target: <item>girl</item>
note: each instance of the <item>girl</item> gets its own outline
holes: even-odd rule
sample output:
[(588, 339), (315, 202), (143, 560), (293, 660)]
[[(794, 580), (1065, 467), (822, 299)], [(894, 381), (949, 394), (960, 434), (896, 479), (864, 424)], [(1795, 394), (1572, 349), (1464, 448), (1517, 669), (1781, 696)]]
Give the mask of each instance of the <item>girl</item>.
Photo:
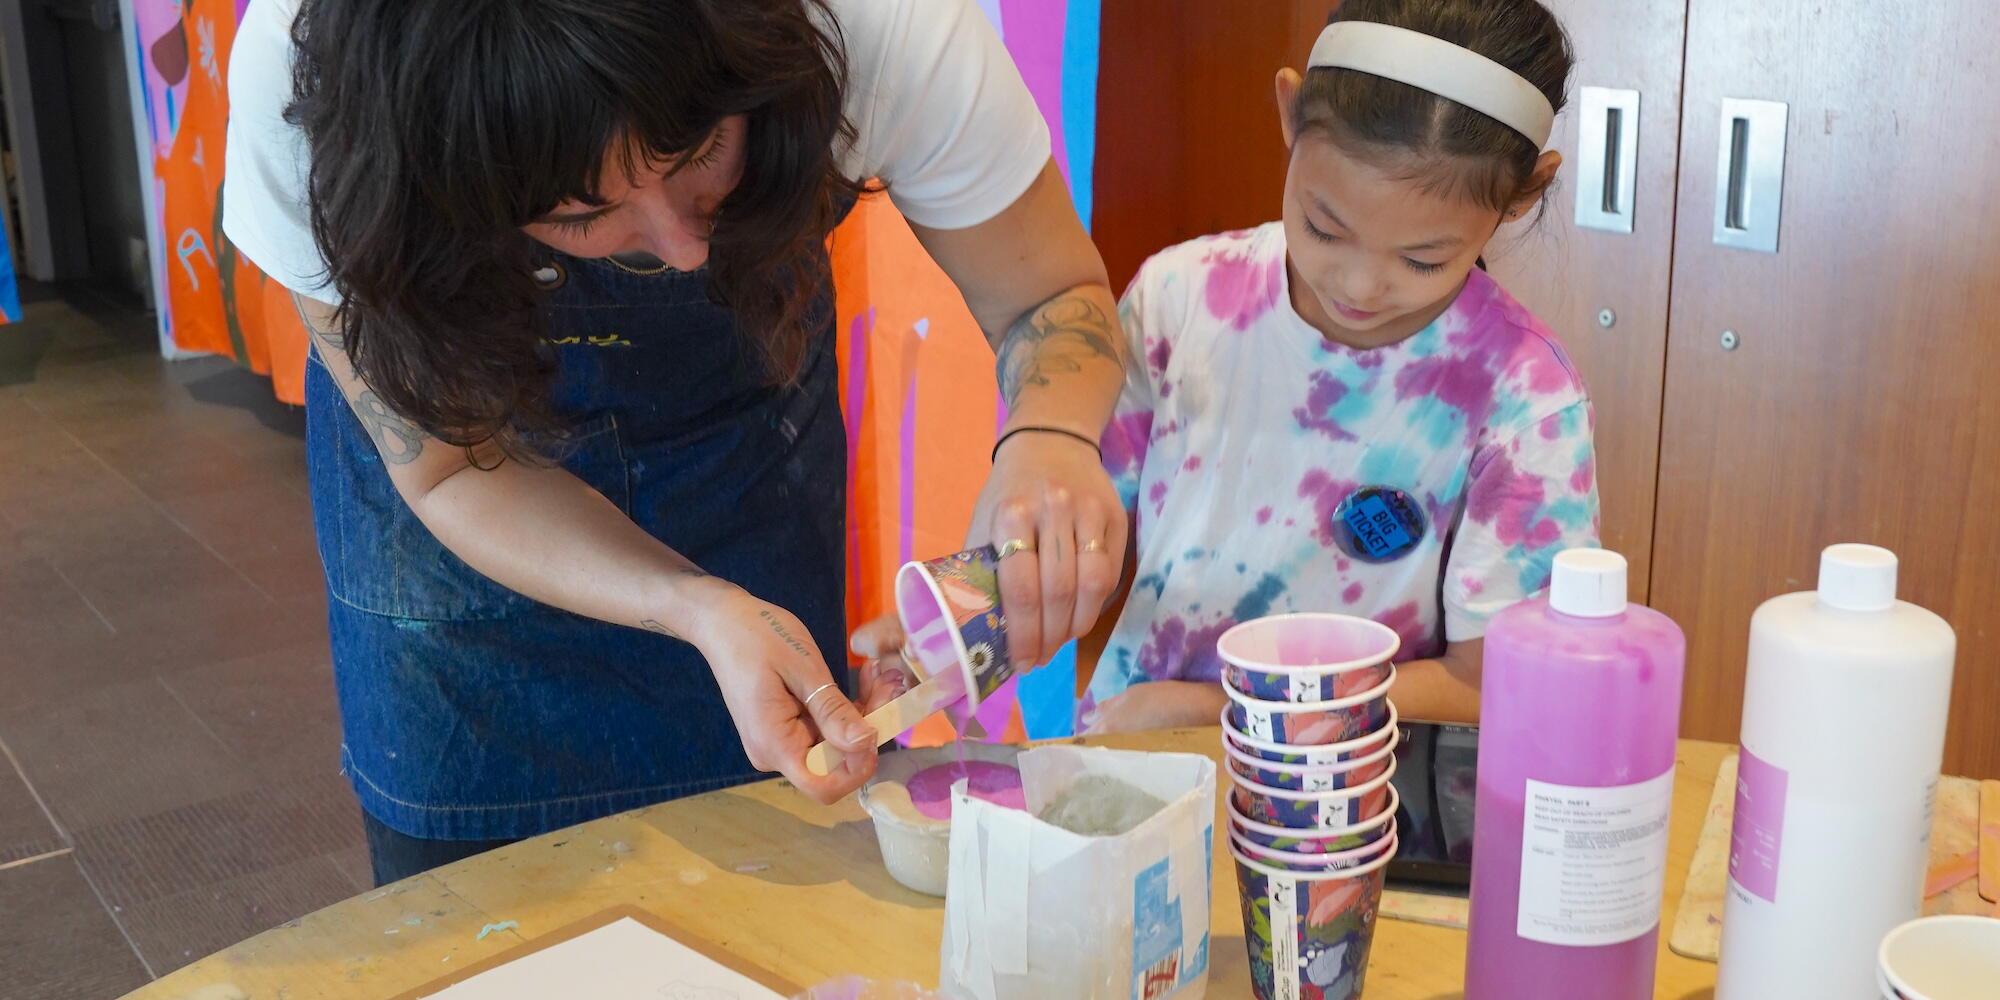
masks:
[(1482, 631), (1492, 614), (1545, 588), (1555, 552), (1595, 542), (1597, 517), (1589, 398), (1555, 336), (1476, 266), (1499, 225), (1534, 210), (1561, 162), (1543, 149), (1572, 61), (1557, 20), (1535, 0), (1344, 0), (1321, 37), (1306, 75), (1283, 69), (1275, 82), (1283, 132), (1291, 152), (1280, 222), (1193, 241), (1159, 253), (1143, 266), (1120, 304), (1133, 362), (1103, 453), (1135, 523), (1136, 581), (1079, 709), (1079, 724), (1099, 732), (1214, 723), (1224, 703), (1215, 641), (1236, 622), (1285, 611), (1338, 611), (1383, 621), (1404, 638), (1395, 699), (1407, 718), (1476, 719)]

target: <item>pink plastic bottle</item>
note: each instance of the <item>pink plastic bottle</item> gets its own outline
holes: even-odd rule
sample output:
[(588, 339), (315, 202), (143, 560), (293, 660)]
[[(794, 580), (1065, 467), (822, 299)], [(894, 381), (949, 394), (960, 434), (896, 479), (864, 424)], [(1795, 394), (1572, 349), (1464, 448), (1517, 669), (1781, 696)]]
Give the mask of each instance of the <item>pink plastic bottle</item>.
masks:
[(1549, 598), (1520, 604), (1495, 616), (1485, 634), (1470, 925), (1464, 1000), (1543, 1000), (1547, 998), (1634, 1000), (1652, 997), (1685, 653), (1685, 637), (1670, 618), (1626, 600), (1626, 560), (1611, 552), (1578, 549), (1557, 556)]

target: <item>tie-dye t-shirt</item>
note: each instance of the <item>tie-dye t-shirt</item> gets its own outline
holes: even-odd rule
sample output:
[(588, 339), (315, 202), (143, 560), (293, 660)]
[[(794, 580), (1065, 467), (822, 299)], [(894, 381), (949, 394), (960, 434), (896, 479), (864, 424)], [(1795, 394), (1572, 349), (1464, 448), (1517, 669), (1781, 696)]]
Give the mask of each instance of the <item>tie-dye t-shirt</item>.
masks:
[[(1474, 270), (1454, 303), (1427, 328), (1394, 345), (1359, 351), (1327, 340), (1295, 312), (1289, 297), (1284, 231), (1276, 224), (1204, 238), (1163, 251), (1144, 264), (1120, 305), (1135, 361), (1103, 447), (1105, 464), (1134, 518), (1138, 564), (1130, 596), (1079, 709), (1081, 723), (1092, 722), (1096, 704), (1149, 679), (1218, 681), (1217, 638), (1238, 621), (1291, 611), (1332, 611), (1368, 617), (1392, 626), (1403, 638), (1400, 661), (1439, 655), (1447, 642), (1480, 638), (1491, 615), (1546, 588), (1556, 552), (1597, 542), (1591, 408), (1582, 382), (1553, 334), (1482, 271)], [(1407, 512), (1384, 527), (1407, 549), (1384, 562), (1384, 541), (1342, 529), (1347, 511), (1372, 495), (1377, 524), (1387, 508)]]

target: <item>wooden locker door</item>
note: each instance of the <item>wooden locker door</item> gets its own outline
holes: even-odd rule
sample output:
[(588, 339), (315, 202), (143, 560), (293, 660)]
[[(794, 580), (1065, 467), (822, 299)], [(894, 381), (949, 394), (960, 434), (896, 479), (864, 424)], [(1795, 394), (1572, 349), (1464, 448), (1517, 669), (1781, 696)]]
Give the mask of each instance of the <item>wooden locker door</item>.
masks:
[[(1628, 557), (1633, 600), (1645, 602), (1653, 547), (1654, 511), (1674, 225), (1685, 5), (1681, 3), (1606, 3), (1601, 0), (1544, 0), (1570, 32), (1576, 55), (1568, 108), (1560, 117), (1551, 146), (1565, 156), (1558, 183), (1538, 224), (1503, 234), (1488, 253), (1488, 266), (1501, 283), (1556, 331), (1583, 374), (1593, 401), (1604, 546)], [(1580, 227), (1576, 221), (1581, 166), (1605, 158), (1584, 156), (1579, 143), (1583, 87), (1609, 87), (1640, 92), (1630, 233)]]
[[(1692, 0), (1689, 13), (1683, 137), (1653, 584), (1654, 604), (1684, 625), (1691, 639), (1683, 728), (1685, 735), (1732, 740), (1738, 735), (1748, 620), (1761, 600), (1814, 586), (1818, 551), (1830, 542), (1857, 541), (1886, 545), (1902, 558), (1901, 596), (1950, 618), (1960, 643), (1946, 766), (1957, 773), (2000, 775), (2000, 729), (1990, 713), (2000, 694), (2000, 397), (1991, 374), (2000, 342), (2000, 209), (1993, 195), (1993, 165), (2000, 162), (2000, 65), (1991, 44), (2000, 33), (2000, 6), (1986, 0), (1883, 4), (1876, 0)], [(1777, 254), (1718, 247), (1712, 239), (1725, 97), (1789, 101)]]

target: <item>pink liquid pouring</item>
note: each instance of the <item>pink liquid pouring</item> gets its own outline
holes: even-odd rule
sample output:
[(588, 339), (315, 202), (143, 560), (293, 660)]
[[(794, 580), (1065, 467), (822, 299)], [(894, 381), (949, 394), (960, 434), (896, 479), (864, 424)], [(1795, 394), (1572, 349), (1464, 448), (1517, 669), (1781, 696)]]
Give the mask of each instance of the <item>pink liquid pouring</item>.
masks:
[(1685, 652), (1685, 638), (1670, 618), (1625, 601), (1624, 560), (1610, 553), (1580, 550), (1559, 556), (1551, 598), (1520, 604), (1494, 617), (1485, 636), (1472, 886), (1465, 1000), (1577, 997), (1593, 1000), (1642, 1000), (1653, 997), (1657, 937)]
[(917, 772), (906, 784), (913, 806), (920, 814), (932, 819), (949, 819), (952, 811), (951, 787), (959, 780), (968, 780), (968, 792), (975, 798), (1013, 809), (1025, 809), (1024, 789), (1019, 771), (1010, 765), (978, 760), (961, 760), (936, 765)]

